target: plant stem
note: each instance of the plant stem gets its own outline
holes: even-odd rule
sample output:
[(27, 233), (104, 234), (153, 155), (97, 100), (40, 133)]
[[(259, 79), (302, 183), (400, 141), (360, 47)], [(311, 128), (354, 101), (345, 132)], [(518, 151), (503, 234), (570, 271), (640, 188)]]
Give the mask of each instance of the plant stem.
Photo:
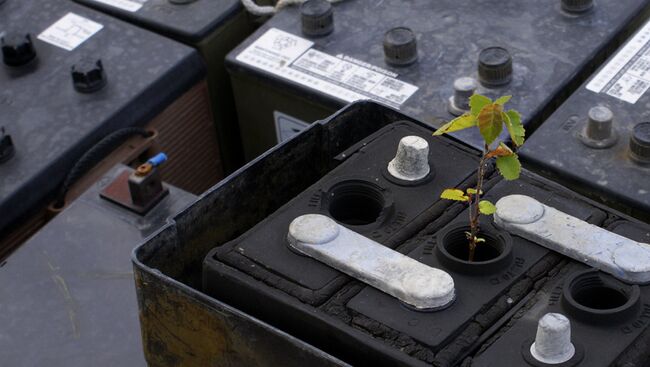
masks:
[(474, 259), (475, 251), (477, 244), (477, 238), (479, 231), (479, 217), (480, 213), (479, 208), (479, 204), (481, 196), (484, 179), (486, 161), (488, 160), (489, 145), (488, 147), (487, 143), (484, 147), (484, 153), (479, 162), (478, 175), (476, 188), (476, 193), (471, 196), (469, 211), (470, 228), (469, 243), (469, 257), (468, 261), (472, 262)]

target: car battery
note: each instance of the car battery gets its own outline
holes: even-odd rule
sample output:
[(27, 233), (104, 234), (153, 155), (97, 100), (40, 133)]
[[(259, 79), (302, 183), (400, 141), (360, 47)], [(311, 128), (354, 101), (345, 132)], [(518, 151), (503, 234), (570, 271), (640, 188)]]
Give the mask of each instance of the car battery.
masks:
[(646, 92), (650, 85), (649, 69), (650, 59), (649, 53), (650, 23), (647, 23), (559, 108), (526, 143), (521, 152), (523, 159), (534, 169), (596, 199), (646, 221), (650, 221), (650, 127), (649, 96)]
[[(485, 343), (474, 358), (462, 365), (475, 367), (500, 365), (515, 366), (546, 366), (550, 365), (575, 366), (645, 366), (650, 358), (650, 328), (648, 328), (650, 315), (650, 286), (626, 283), (584, 265), (572, 262), (535, 294), (520, 311), (509, 320), (501, 333)], [(646, 225), (618, 217), (605, 228), (613, 232), (634, 240), (646, 243), (650, 242), (650, 228)], [(565, 321), (565, 332), (558, 320)], [(546, 348), (547, 352), (536, 352)], [(556, 342), (549, 344), (550, 339)]]
[[(465, 150), (444, 139), (438, 139), (431, 136), (431, 130), (413, 124), (396, 122), (384, 128), (359, 144), (341, 154), (343, 163), (242, 237), (216, 249), (206, 257), (204, 290), (213, 295), (219, 277), (211, 275), (220, 262), (245, 271), (250, 269), (250, 276), (261, 278), (298, 298), (302, 302), (317, 306), (332, 296), (348, 279), (338, 272), (309, 258), (291, 252), (286, 246), (286, 234), (276, 228), (287, 228), (293, 219), (300, 215), (312, 213), (323, 213), (369, 237), (394, 248), (409, 231), (409, 225), (422, 215), (436, 218), (450, 205), (449, 201), (440, 201), (434, 193), (467, 181), (475, 181), (474, 171), (478, 163), (476, 154)], [(387, 168), (399, 147), (407, 139), (417, 139), (423, 146), (428, 145), (427, 157), (429, 173), (416, 181), (408, 181), (396, 178)]]
[[(499, 229), (487, 218), (481, 229), (486, 245), (478, 245), (475, 262), (467, 262), (467, 209), (419, 217), (416, 222), (427, 222), (426, 230), (402, 236), (397, 244), (374, 237), (359, 228), (347, 226), (356, 232), (383, 245), (391, 246), (419, 262), (444, 271), (452, 277), (455, 288), (455, 300), (443, 309), (418, 309), (400, 299), (358, 281), (368, 282), (366, 274), (350, 277), (333, 267), (291, 251), (287, 238), (291, 220), (304, 213), (293, 211), (283, 223), (274, 219), (290, 211), (283, 208), (231, 243), (218, 247), (205, 257), (203, 291), (313, 344), (351, 364), (453, 366), (472, 350), (470, 340), (477, 340), (529, 294), (535, 283), (543, 281), (562, 259), (560, 255), (529, 241)], [(601, 225), (607, 217), (605, 212), (573, 192), (533, 174), (526, 173), (519, 181), (510, 182), (492, 179), (486, 198), (494, 201), (508, 195), (523, 194), (593, 224)], [(292, 281), (303, 286), (322, 273), (321, 267), (338, 276), (321, 279), (328, 288), (322, 286), (317, 303), (291, 287)], [(292, 274), (278, 268), (274, 263), (284, 264), (296, 272)], [(256, 255), (255, 245), (265, 250), (265, 258)], [(422, 201), (415, 194), (408, 203)], [(353, 246), (355, 240), (345, 239), (346, 246)], [(294, 206), (301, 201), (299, 196), (288, 205)], [(309, 262), (309, 266), (298, 266), (296, 261)], [(349, 264), (361, 261), (352, 256)], [(372, 154), (373, 159), (382, 161), (378, 154)], [(326, 214), (345, 225), (330, 212)], [(391, 264), (386, 263), (381, 267), (390, 268)], [(274, 256), (282, 259), (270, 262)], [(313, 209), (308, 213), (321, 213)]]
[[(165, 194), (143, 216), (99, 196), (111, 186), (120, 183), (118, 179), (134, 171), (127, 166), (119, 165), (110, 169), (83, 194), (1, 264), (0, 271), (1, 286), (0, 319), (3, 325), (0, 335), (0, 357), (6, 366), (146, 366), (143, 354), (132, 268), (129, 257), (134, 247), (166, 222), (169, 217), (181, 210), (197, 197), (164, 182), (160, 187)], [(127, 189), (126, 181), (121, 181), (122, 190)]]
[[(330, 5), (324, 0), (311, 0), (299, 7), (285, 7), (243, 43), (227, 56), (226, 65), (231, 75), (246, 158), (251, 159), (315, 120), (323, 118), (350, 101), (370, 99), (383, 103), (436, 127), (467, 110), (468, 97), (475, 92), (494, 97), (511, 94), (517, 97), (513, 107), (522, 114), (529, 133), (616, 48), (623, 37), (634, 29), (647, 13), (648, 1), (628, 0), (623, 2), (557, 1), (542, 3), (535, 1), (501, 2), (492, 0), (472, 1), (409, 1), (389, 0), (378, 3), (362, 1), (346, 1)], [(480, 149), (484, 146), (478, 134), (459, 132), (455, 136)]]
[[(301, 291), (287, 275), (287, 268), (276, 273), (277, 263), (268, 268), (254, 258), (262, 259), (258, 252), (240, 266), (221, 265), (239, 277), (224, 277), (225, 288), (241, 281), (242, 286), (230, 293), (232, 305), (243, 309), (234, 314), (225, 307), (222, 298), (208, 295), (202, 284), (201, 263), (209, 252), (217, 253), (213, 246), (227, 246), (242, 235), (245, 239), (275, 212), (305, 202), (299, 195), (334, 170), (342, 168), (350, 151), (370, 150), (373, 142), (382, 136), (375, 131), (389, 124), (401, 121), (414, 121), (392, 109), (366, 101), (352, 104), (326, 120), (313, 124), (300, 134), (265, 153), (206, 193), (136, 249), (133, 258), (145, 351), (149, 365), (161, 366), (172, 360), (188, 365), (225, 364), (248, 364), (297, 366), (331, 364), (333, 355), (325, 353), (305, 362), (305, 353), (285, 344), (287, 330), (272, 327), (271, 332), (260, 333), (260, 328), (250, 327), (251, 316), (272, 313), (273, 320), (296, 327), (294, 320), (302, 321), (294, 336), (308, 335), (304, 342), (317, 339), (337, 356), (351, 354), (355, 365), (428, 365), (451, 366), (471, 355), (490, 337), (502, 335), (506, 322), (529, 302), (539, 289), (560, 274), (569, 261), (557, 253), (536, 245), (519, 235), (504, 233), (487, 218), (482, 226), (492, 235), (489, 243), (506, 243), (485, 248), (480, 263), (470, 264), (451, 258), (462, 256), (453, 246), (439, 246), (435, 241), (450, 243), (446, 238), (458, 238), (457, 223), (467, 216), (463, 204), (452, 204), (442, 213), (426, 212), (390, 238), (387, 245), (373, 248), (378, 252), (388, 251), (388, 245), (420, 261), (442, 265), (458, 284), (456, 299), (448, 308), (433, 312), (417, 311), (357, 281), (327, 286), (340, 289), (333, 296), (312, 304), (298, 300), (308, 292), (289, 294), (287, 290)], [(520, 180), (506, 183), (497, 177), (489, 179), (484, 187), (488, 198), (497, 201), (497, 214), (504, 195), (525, 194), (599, 228), (615, 229), (611, 225), (619, 220), (618, 213), (525, 170)], [(322, 264), (315, 263), (314, 269), (303, 269), (303, 280), (307, 281), (323, 274)], [(404, 325), (397, 325), (392, 316), (372, 309), (395, 310), (396, 319), (415, 316)], [(261, 300), (241, 306), (239, 300), (255, 295)], [(454, 322), (443, 320), (436, 313), (455, 313)], [(288, 248), (284, 237), (283, 256), (298, 255)], [(272, 232), (267, 244), (274, 249), (278, 237)], [(346, 241), (340, 250), (351, 247), (355, 241)], [(288, 226), (277, 230), (284, 236), (288, 235)], [(290, 313), (283, 313), (287, 304), (295, 306)], [(249, 248), (238, 251), (243, 260)], [(355, 230), (373, 231), (357, 224)], [(314, 213), (323, 212), (317, 204), (312, 209)], [(438, 344), (436, 351), (423, 343)], [(300, 172), (288, 176), (282, 172)], [(434, 327), (428, 318), (437, 320)], [(406, 337), (411, 332), (419, 337)], [(650, 241), (646, 232), (644, 242)], [(223, 292), (215, 286), (212, 291)]]
[[(175, 360), (184, 365), (230, 364), (272, 366), (295, 366), (332, 364), (332, 356), (324, 353), (307, 361), (305, 350), (298, 350), (284, 342), (289, 334), (273, 327), (266, 332), (257, 327), (252, 327), (249, 320), (261, 321), (239, 311), (236, 315), (224, 309), (224, 304), (218, 299), (207, 296), (202, 290), (202, 263), (207, 253), (216, 246), (233, 240), (260, 222), (343, 163), (349, 150), (357, 152), (355, 160), (361, 160), (361, 141), (372, 141), (375, 133), (383, 127), (401, 121), (415, 125), (415, 131), (422, 129), (423, 125), (392, 109), (367, 101), (352, 104), (326, 120), (312, 125), (298, 136), (269, 151), (208, 191), (198, 200), (178, 215), (166, 226), (136, 249), (133, 255), (137, 291), (141, 300), (147, 300), (140, 304), (145, 353), (151, 366), (165, 365), (167, 360)], [(435, 149), (457, 151), (464, 160), (476, 160), (476, 154), (446, 139), (435, 139), (440, 141)], [(394, 198), (403, 190), (387, 180), (383, 172), (376, 172), (379, 185), (396, 190)], [(392, 241), (424, 224), (413, 222), (407, 226), (400, 224)], [(445, 180), (446, 171), (435, 168), (433, 179)], [(432, 192), (421, 199), (431, 203), (437, 200)], [(320, 278), (333, 274), (319, 266)], [(431, 206), (430, 215), (435, 215), (441, 204)], [(435, 157), (433, 168), (443, 159)], [(213, 340), (224, 341), (216, 347)], [(432, 181), (427, 181), (426, 185), (437, 185)], [(430, 138), (430, 131), (421, 137)], [(188, 340), (207, 341), (195, 343)], [(165, 330), (177, 330), (171, 334)], [(397, 218), (391, 214), (388, 219)], [(372, 195), (367, 199), (378, 198)]]
[[(0, 237), (14, 244), (32, 233), (47, 220), (46, 206), (59, 195), (68, 202), (93, 183), (92, 179), (78, 179), (95, 167), (94, 178), (100, 177), (117, 162), (140, 163), (139, 156), (146, 156), (151, 146), (166, 151), (171, 159), (160, 171), (164, 180), (185, 190), (197, 194), (210, 187), (223, 176), (203, 64), (197, 52), (184, 45), (70, 2), (52, 1), (31, 2), (8, 0), (0, 4), (0, 28), (3, 61), (0, 67), (0, 136), (0, 156)], [(135, 133), (139, 136), (124, 144), (125, 139)], [(56, 211), (66, 204), (59, 198)], [(115, 147), (120, 153), (109, 154)]]
[[(166, 36), (195, 48), (199, 51), (207, 66), (207, 79), (211, 96), (212, 106), (223, 164), (226, 172), (231, 172), (243, 164), (240, 139), (230, 81), (224, 66), (225, 55), (252, 33), (257, 26), (256, 19), (249, 15), (238, 0), (217, 1), (205, 0), (74, 0), (80, 3), (119, 18), (123, 20)], [(270, 5), (270, 0), (256, 0), (263, 5)]]

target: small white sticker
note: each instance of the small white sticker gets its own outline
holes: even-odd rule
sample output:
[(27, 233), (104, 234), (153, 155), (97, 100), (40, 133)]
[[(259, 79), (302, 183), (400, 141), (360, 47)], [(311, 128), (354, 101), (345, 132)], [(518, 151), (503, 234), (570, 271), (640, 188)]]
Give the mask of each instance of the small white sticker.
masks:
[(271, 28), (237, 56), (237, 60), (285, 79), (316, 90), (347, 102), (352, 102), (365, 99), (372, 99), (398, 108), (417, 91), (418, 87), (396, 79), (397, 74), (357, 61), (344, 55), (333, 56), (312, 48), (315, 43), (275, 28)]
[(650, 21), (628, 42), (586, 86), (587, 89), (596, 93), (603, 93), (633, 104), (637, 102), (645, 93), (650, 87)]
[(63, 17), (40, 34), (38, 39), (69, 51), (73, 50), (103, 28), (101, 24), (72, 13), (69, 13)]
[(301, 120), (278, 111), (274, 111), (274, 115), (276, 134), (278, 143), (285, 141), (296, 135), (305, 129), (309, 126), (309, 124)]
[(139, 10), (147, 0), (92, 0), (99, 3), (106, 4), (120, 9), (131, 12), (135, 12)]

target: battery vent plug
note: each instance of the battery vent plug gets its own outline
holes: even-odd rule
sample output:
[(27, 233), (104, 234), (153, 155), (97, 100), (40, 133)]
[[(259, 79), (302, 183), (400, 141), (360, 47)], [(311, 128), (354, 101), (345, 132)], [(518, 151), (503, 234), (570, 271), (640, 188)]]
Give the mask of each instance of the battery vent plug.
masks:
[(101, 89), (106, 85), (107, 81), (102, 61), (98, 59), (95, 60), (87, 58), (83, 58), (71, 68), (71, 74), (74, 88), (77, 92), (84, 93), (92, 93)]
[(325, 0), (308, 0), (302, 4), (300, 9), (301, 13), (302, 29), (303, 34), (313, 37), (321, 37), (330, 34), (334, 29), (333, 9), (331, 4)]
[(410, 28), (404, 27), (397, 27), (386, 32), (383, 43), (385, 58), (387, 64), (394, 66), (407, 66), (412, 64), (417, 61), (418, 57), (416, 37), (414, 33)]
[(0, 42), (2, 50), (3, 60), (6, 65), (12, 67), (19, 67), (27, 64), (36, 58), (36, 52), (30, 34), (21, 35), (15, 34), (8, 34), (0, 38)]
[(480, 82), (487, 87), (495, 87), (502, 86), (509, 83), (512, 79), (513, 69), (512, 62), (512, 58), (509, 52), (505, 48), (499, 47), (490, 47), (482, 50), (479, 55), (478, 66), (478, 73)]

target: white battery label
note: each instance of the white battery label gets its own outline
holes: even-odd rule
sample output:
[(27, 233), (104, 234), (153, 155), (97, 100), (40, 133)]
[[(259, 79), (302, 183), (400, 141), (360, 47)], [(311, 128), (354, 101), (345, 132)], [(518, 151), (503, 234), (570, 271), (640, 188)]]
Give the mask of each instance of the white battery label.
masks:
[(298, 134), (309, 126), (309, 124), (301, 120), (294, 117), (278, 111), (274, 111), (274, 117), (276, 132), (277, 142), (280, 143), (284, 141), (288, 140), (292, 137)]
[(587, 85), (587, 89), (596, 93), (603, 93), (627, 102), (634, 104), (643, 96), (650, 87), (650, 21), (643, 26), (643, 27), (597, 74)]
[(371, 99), (398, 108), (402, 105), (417, 91), (418, 87), (397, 79), (397, 74), (357, 62), (344, 55), (333, 56), (315, 49), (313, 42), (275, 28), (271, 28), (259, 38), (239, 54), (236, 59), (241, 62), (293, 82), (336, 98), (348, 103), (360, 100)]
[(139, 10), (147, 0), (92, 0), (98, 3), (101, 3), (130, 12), (135, 12)]
[(91, 37), (103, 28), (103, 25), (73, 13), (68, 13), (48, 28), (38, 35), (38, 39), (69, 51), (73, 50)]

